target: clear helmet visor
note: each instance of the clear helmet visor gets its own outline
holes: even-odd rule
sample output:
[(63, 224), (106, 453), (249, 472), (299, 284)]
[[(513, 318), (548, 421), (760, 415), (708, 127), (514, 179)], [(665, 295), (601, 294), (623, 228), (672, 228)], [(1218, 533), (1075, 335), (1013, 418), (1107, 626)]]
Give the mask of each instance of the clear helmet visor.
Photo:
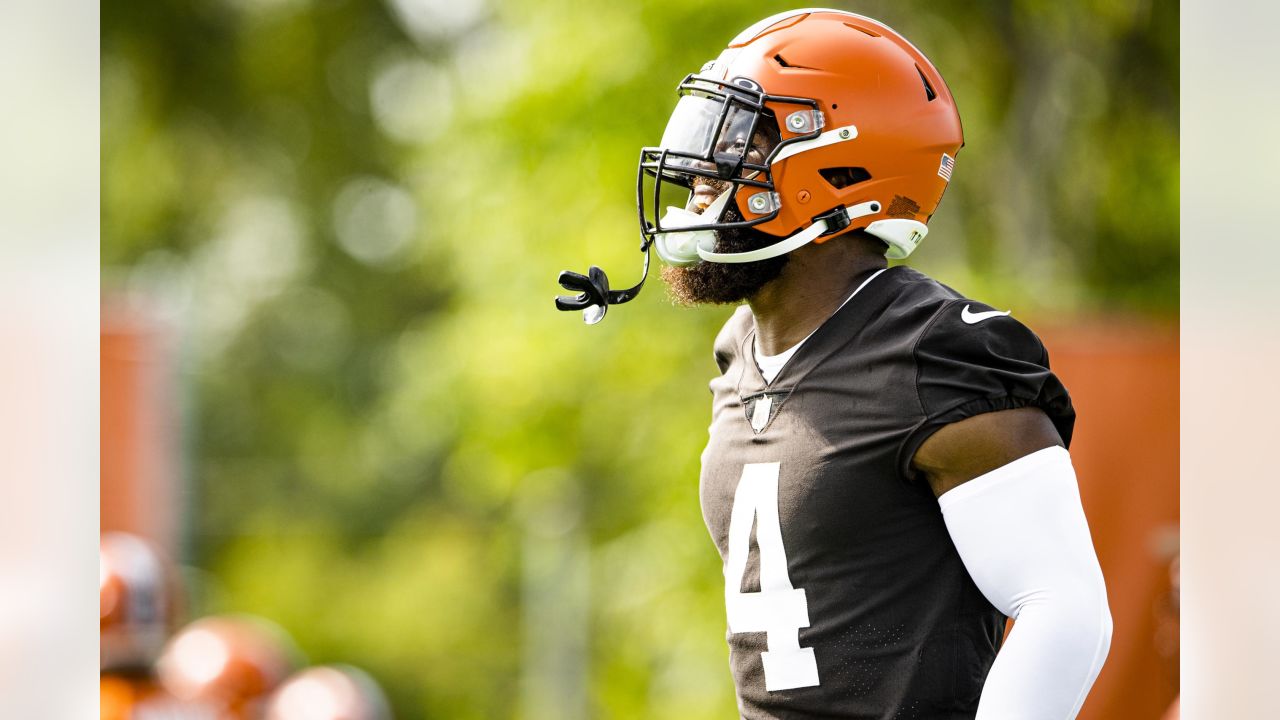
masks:
[[(762, 166), (779, 139), (776, 123), (770, 115), (759, 113), (753, 108), (721, 97), (687, 94), (680, 98), (663, 134), (660, 147), (673, 153), (667, 157), (666, 165), (670, 170), (697, 169), (728, 181), (737, 172), (754, 175), (755, 170), (742, 168), (742, 164)], [(668, 174), (687, 181), (687, 175), (677, 172)]]

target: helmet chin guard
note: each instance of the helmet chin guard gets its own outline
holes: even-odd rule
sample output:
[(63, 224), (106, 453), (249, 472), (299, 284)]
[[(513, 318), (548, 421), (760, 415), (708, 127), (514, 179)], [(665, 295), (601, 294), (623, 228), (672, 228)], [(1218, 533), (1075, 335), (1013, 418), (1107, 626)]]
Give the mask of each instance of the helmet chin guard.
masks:
[[(686, 266), (699, 262), (704, 249), (713, 249), (715, 242), (715, 235), (713, 230), (673, 230), (668, 232), (654, 233), (653, 237), (656, 251), (662, 260), (673, 266)], [(660, 223), (673, 228), (698, 226), (705, 223), (707, 217), (719, 218), (731, 197), (731, 190), (725, 190), (701, 214), (682, 208), (669, 206)]]

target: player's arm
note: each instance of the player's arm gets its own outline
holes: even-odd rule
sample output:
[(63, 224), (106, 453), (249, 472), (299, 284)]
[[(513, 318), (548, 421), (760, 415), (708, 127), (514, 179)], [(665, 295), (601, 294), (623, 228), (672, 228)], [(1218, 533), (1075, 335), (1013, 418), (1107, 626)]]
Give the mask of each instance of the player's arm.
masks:
[(977, 720), (1063, 719), (1075, 716), (1102, 666), (1109, 648), (1112, 628), (1105, 587), (1081, 505), (1074, 470), (1053, 422), (1036, 406), (979, 414), (945, 425), (925, 439), (913, 457), (912, 467), (926, 478), (939, 500), (951, 538), (976, 585), (994, 606), (1017, 622), (989, 672), (980, 700)]

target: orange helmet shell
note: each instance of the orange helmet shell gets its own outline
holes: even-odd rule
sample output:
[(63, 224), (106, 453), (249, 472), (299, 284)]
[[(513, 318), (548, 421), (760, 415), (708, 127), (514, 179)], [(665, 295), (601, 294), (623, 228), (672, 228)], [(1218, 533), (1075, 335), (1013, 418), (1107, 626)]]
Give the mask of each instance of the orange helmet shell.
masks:
[(227, 718), (258, 717), (266, 697), (295, 669), (300, 654), (287, 634), (277, 626), (261, 618), (246, 616), (213, 616), (198, 620), (185, 627), (171, 639), (158, 663), (158, 673), (166, 689), (183, 700), (208, 704), (223, 709)]
[[(775, 216), (752, 227), (775, 236), (786, 237), (811, 224), (815, 217), (836, 208), (878, 202), (878, 210), (817, 241), (864, 228), (877, 235), (876, 221), (907, 220), (927, 224), (946, 189), (964, 133), (952, 94), (933, 64), (906, 39), (882, 23), (847, 12), (811, 9), (790, 11), (764, 19), (741, 33), (700, 75), (726, 84), (744, 78), (758, 84), (765, 96), (765, 107), (777, 121), (783, 143), (814, 131), (812, 126), (797, 131), (788, 121), (792, 114), (811, 110), (812, 105), (786, 102), (785, 97), (815, 102), (822, 117), (822, 133), (849, 127), (852, 137), (791, 154), (779, 153), (769, 167), (779, 203)], [(745, 221), (760, 220), (770, 212), (754, 212), (749, 205), (750, 191), (739, 187), (734, 200)], [(919, 240), (912, 235), (905, 253)]]

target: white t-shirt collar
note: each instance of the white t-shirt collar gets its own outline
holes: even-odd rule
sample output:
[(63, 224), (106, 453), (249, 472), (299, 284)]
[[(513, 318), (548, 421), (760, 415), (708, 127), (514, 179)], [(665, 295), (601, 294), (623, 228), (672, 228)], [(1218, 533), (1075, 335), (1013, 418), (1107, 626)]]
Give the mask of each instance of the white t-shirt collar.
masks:
[[(799, 342), (781, 353), (771, 356), (764, 355), (759, 352), (757, 340), (753, 338), (752, 347), (754, 360), (763, 378), (767, 383), (771, 383), (804, 342), (817, 332), (817, 328)], [(874, 273), (860, 284), (841, 304), (832, 314), (832, 316), (837, 312), (873, 280), (888, 268), (883, 268)], [(826, 321), (819, 325), (819, 329)]]

